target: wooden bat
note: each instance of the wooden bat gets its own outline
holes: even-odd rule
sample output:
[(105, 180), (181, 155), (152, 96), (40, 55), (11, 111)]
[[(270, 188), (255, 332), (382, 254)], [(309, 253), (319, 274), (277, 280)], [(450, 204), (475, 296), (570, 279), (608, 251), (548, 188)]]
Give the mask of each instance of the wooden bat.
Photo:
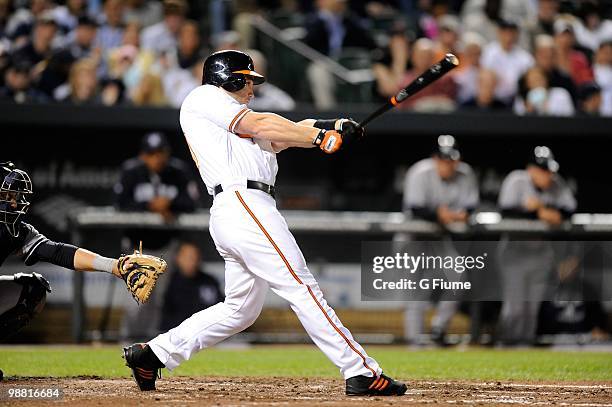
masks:
[(454, 55), (449, 53), (441, 60), (432, 66), (395, 95), (388, 100), (385, 104), (372, 113), (359, 124), (363, 127), (373, 120), (387, 111), (391, 109), (409, 97), (415, 94), (459, 65), (459, 59)]

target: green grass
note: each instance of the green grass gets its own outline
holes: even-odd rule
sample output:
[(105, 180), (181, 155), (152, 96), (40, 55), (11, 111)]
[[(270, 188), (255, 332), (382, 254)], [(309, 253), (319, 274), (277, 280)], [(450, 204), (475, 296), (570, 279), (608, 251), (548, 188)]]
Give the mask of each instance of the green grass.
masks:
[[(378, 360), (388, 374), (406, 379), (471, 380), (514, 380), (518, 381), (535, 380), (564, 381), (612, 381), (612, 353), (594, 352), (564, 352), (545, 350), (485, 350), (481, 349), (457, 350), (424, 350), (414, 351), (399, 347), (370, 346), (367, 351)], [(337, 370), (315, 346), (261, 346), (245, 349), (214, 348), (203, 351), (174, 371), (171, 375), (198, 376), (282, 376), (339, 377)], [(107, 377), (127, 377), (129, 373), (120, 356), (120, 346), (88, 347), (19, 346), (15, 347), (0, 347), (0, 367), (7, 376), (69, 376), (92, 375)]]

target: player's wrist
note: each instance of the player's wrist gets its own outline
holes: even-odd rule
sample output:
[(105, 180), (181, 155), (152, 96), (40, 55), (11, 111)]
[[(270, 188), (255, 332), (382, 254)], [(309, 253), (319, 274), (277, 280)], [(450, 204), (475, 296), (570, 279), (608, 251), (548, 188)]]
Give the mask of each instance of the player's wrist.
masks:
[(325, 129), (320, 129), (312, 141), (312, 144), (318, 146), (320, 146), (323, 141), (325, 137), (325, 133), (328, 131)]

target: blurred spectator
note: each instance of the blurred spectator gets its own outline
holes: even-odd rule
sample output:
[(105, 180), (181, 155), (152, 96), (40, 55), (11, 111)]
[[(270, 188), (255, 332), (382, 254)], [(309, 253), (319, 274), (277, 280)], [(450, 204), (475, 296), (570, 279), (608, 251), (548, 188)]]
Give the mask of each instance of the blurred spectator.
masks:
[(173, 60), (168, 62), (168, 65), (173, 68), (177, 67), (181, 69), (189, 69), (203, 58), (200, 52), (200, 47), (201, 43), (198, 26), (196, 22), (191, 20), (186, 20), (180, 28), (178, 39), (178, 45), (174, 48), (174, 52), (168, 56)]
[(461, 31), (460, 21), (456, 16), (450, 15), (445, 15), (440, 17), (438, 25), (439, 27), (439, 31), (435, 45), (435, 54), (434, 59), (437, 61), (443, 58), (447, 53), (451, 53), (455, 55), (463, 62), (462, 54), (460, 51), (460, 46), (459, 42)]
[(485, 40), (488, 43), (495, 41), (497, 37), (498, 26), (497, 23), (501, 18), (501, 10), (502, 0), (466, 0), (463, 5), (461, 15), (464, 30), (480, 34)]
[(515, 22), (519, 28), (519, 35), (517, 40), (521, 47), (526, 49), (530, 46), (526, 28), (533, 24), (536, 19), (537, 11), (535, 6), (537, 2), (530, 0), (466, 0), (463, 5), (461, 14), (465, 30), (478, 32), (489, 42), (495, 41), (497, 35), (498, 23), (503, 20), (507, 20)]
[[(466, 223), (469, 215), (479, 204), (478, 182), (471, 167), (461, 160), (461, 155), (452, 136), (443, 135), (438, 138), (438, 146), (432, 157), (417, 162), (409, 169), (406, 176), (403, 197), (403, 210), (413, 218), (438, 222), (444, 226), (453, 223)], [(445, 335), (449, 322), (458, 309), (458, 302), (447, 298), (444, 293), (438, 293), (437, 311), (432, 321), (432, 339), (441, 346), (446, 343)], [(428, 307), (428, 302), (418, 301), (408, 301), (405, 315), (406, 319), (406, 338), (412, 343), (419, 343), (424, 331), (424, 315)], [(428, 242), (433, 255), (444, 257), (458, 255), (450, 236), (443, 236), (439, 242)], [(443, 274), (445, 270), (437, 270)], [(458, 273), (452, 273), (456, 278)]]
[(347, 0), (316, 0), (316, 12), (308, 17), (306, 24), (306, 29), (307, 33), (304, 40), (306, 44), (323, 54), (334, 57), (339, 56), (344, 48), (353, 47), (373, 49), (375, 44), (368, 31), (359, 20), (354, 17), (347, 9)]
[(121, 80), (117, 79), (107, 79), (102, 80), (100, 85), (101, 89), (100, 94), (100, 100), (103, 105), (108, 106), (115, 106), (127, 103), (125, 96), (125, 86)]
[(372, 67), (373, 74), (376, 80), (376, 86), (377, 92), (382, 98), (386, 99), (396, 94), (403, 80), (405, 73), (409, 68), (410, 44), (409, 33), (404, 24), (396, 21), (390, 31), (388, 45), (385, 50), (377, 50), (378, 55)]
[(139, 49), (140, 45), (140, 37), (141, 27), (139, 23), (133, 21), (126, 24), (125, 29), (123, 34), (122, 45), (130, 45)]
[[(551, 243), (543, 240), (525, 241), (509, 241), (507, 236), (500, 243), (499, 263), (503, 293), (503, 302), (499, 324), (500, 331), (499, 335), (503, 342), (510, 345), (525, 344), (533, 344), (536, 334), (538, 310), (547, 288), (554, 274), (555, 256)], [(498, 202), (504, 216), (534, 219), (556, 226), (576, 210), (576, 202), (572, 192), (563, 179), (557, 173), (559, 166), (550, 149), (544, 146), (537, 146), (530, 156), (526, 170), (515, 170), (508, 175), (502, 184)]]
[(223, 31), (215, 34), (212, 38), (212, 43), (214, 51), (227, 50), (240, 50), (241, 37), (239, 33), (235, 31)]
[(602, 90), (596, 83), (592, 82), (590, 83), (586, 83), (580, 86), (578, 90), (578, 110), (580, 114), (588, 116), (599, 116), (602, 112)]
[(66, 84), (70, 68), (74, 62), (80, 59), (91, 57), (93, 60), (98, 61), (100, 57), (94, 51), (94, 43), (96, 38), (97, 26), (96, 22), (92, 19), (86, 16), (81, 16), (78, 20), (78, 24), (74, 31), (73, 40), (63, 48), (53, 53), (41, 76), (38, 86), (45, 94), (57, 100), (65, 98), (69, 87), (67, 84), (58, 90), (59, 85)]
[(33, 66), (33, 70), (39, 70), (43, 66), (36, 67), (37, 64), (48, 59), (51, 55), (52, 51), (52, 43), (57, 31), (57, 26), (54, 20), (49, 15), (45, 15), (36, 20), (36, 22), (34, 26), (32, 38), (27, 41), (23, 46), (15, 50), (13, 54), (14, 58), (19, 60), (26, 61)]
[(8, 36), (6, 31), (9, 18), (12, 12), (12, 0), (0, 0), (0, 43)]
[[(249, 107), (257, 111), (287, 111), (295, 109), (295, 101), (285, 92), (268, 81), (267, 81), (262, 84), (254, 87), (254, 97), (249, 104)], [(267, 68), (267, 62), (263, 54), (256, 50), (248, 50), (247, 52), (252, 58), (257, 71), (264, 76), (266, 76)]]
[[(452, 76), (448, 75), (434, 82), (415, 95), (409, 98), (398, 107), (401, 109), (412, 109), (420, 111), (449, 111), (454, 109), (457, 86)], [(413, 68), (404, 75), (403, 81), (400, 85), (400, 88), (405, 87), (419, 75), (426, 71), (434, 62), (434, 53), (433, 42), (426, 38), (421, 38), (416, 41), (412, 50), (412, 62)]]
[[(347, 2), (343, 0), (316, 0), (316, 12), (309, 15), (306, 22), (306, 36), (303, 42), (323, 54), (335, 58), (340, 57), (343, 50), (349, 47), (371, 49), (375, 48), (375, 44), (367, 29), (361, 25), (361, 21), (352, 16), (347, 9)], [(324, 63), (314, 62), (308, 66), (306, 73), (308, 78), (315, 106), (319, 109), (330, 109), (336, 105), (335, 91), (336, 81)]]
[(20, 60), (9, 62), (9, 64), (4, 72), (4, 86), (0, 87), (0, 101), (9, 101), (15, 103), (30, 103), (43, 102), (47, 99), (34, 88), (31, 85), (30, 72), (31, 66), (28, 61)]
[[(557, 52), (554, 38), (548, 35), (543, 34), (536, 37), (534, 43), (535, 47), (534, 48), (535, 66), (541, 69), (546, 73), (548, 81), (550, 87), (558, 87), (563, 88), (568, 91), (574, 99), (576, 95), (576, 87), (573, 81), (569, 75), (558, 68), (557, 60)], [(524, 75), (520, 81), (519, 87), (524, 86)]]
[[(194, 89), (202, 84), (202, 78), (204, 63), (204, 58), (200, 58), (202, 59), (187, 69), (175, 68), (171, 69), (164, 73), (162, 81), (164, 92), (171, 107), (179, 108), (187, 95)], [(261, 70), (258, 67), (258, 72)]]
[(579, 12), (581, 20), (575, 22), (574, 27), (577, 43), (593, 52), (596, 51), (601, 43), (612, 39), (612, 21), (608, 19), (603, 19), (604, 12), (601, 2), (594, 0), (581, 1)]
[(593, 74), (586, 56), (581, 52), (574, 49), (575, 41), (574, 31), (570, 22), (559, 18), (554, 24), (556, 48), (557, 52), (557, 64), (559, 69), (569, 75), (577, 86), (593, 80)]
[(45, 15), (47, 19), (53, 19), (48, 13), (51, 7), (51, 2), (48, 0), (31, 0), (28, 8), (24, 7), (17, 9), (10, 17), (6, 25), (5, 34), (13, 43), (13, 48), (17, 48), (21, 46), (27, 41), (31, 34), (37, 20)]
[(156, 0), (127, 0), (126, 3), (125, 19), (127, 23), (136, 22), (141, 27), (148, 27), (161, 21), (163, 17), (162, 13), (163, 9), (161, 1)]
[(484, 111), (508, 109), (508, 106), (503, 102), (495, 98), (496, 81), (497, 81), (496, 75), (494, 71), (485, 69), (481, 69), (478, 73), (478, 83), (476, 96), (466, 101), (462, 104), (462, 107), (467, 109)]
[(481, 63), (484, 68), (492, 70), (497, 74), (497, 84), (495, 92), (495, 97), (507, 104), (510, 105), (518, 90), (518, 80), (533, 64), (533, 57), (526, 51), (517, 45), (518, 35), (518, 25), (512, 21), (506, 20), (500, 21), (498, 32), (498, 40), (486, 46), (483, 52)]
[(130, 99), (135, 106), (154, 106), (158, 107), (167, 105), (167, 101), (160, 76), (151, 72), (147, 72), (142, 77), (136, 87), (131, 92)]
[(460, 59), (460, 66), (453, 71), (452, 74), (458, 86), (457, 101), (460, 105), (475, 98), (478, 91), (478, 86), (480, 67), (480, 62), (484, 40), (478, 33), (468, 32), (463, 37), (463, 53)]
[[(86, 0), (67, 0), (65, 4), (54, 8), (52, 13), (63, 35), (70, 37), (70, 33), (76, 28), (80, 17), (86, 16), (86, 12), (85, 8), (86, 4)], [(71, 41), (73, 39), (68, 37), (67, 41)]]
[(164, 54), (173, 50), (177, 44), (177, 38), (187, 12), (187, 3), (183, 0), (164, 0), (163, 5), (163, 20), (151, 26), (144, 29), (141, 36), (141, 44), (143, 49), (153, 51), (159, 54)]
[(97, 62), (89, 57), (78, 61), (73, 64), (70, 69), (69, 76), (70, 94), (62, 101), (78, 105), (95, 104), (101, 104), (98, 91), (97, 68)]
[(562, 88), (549, 86), (547, 77), (544, 71), (537, 67), (532, 67), (525, 75), (525, 89), (521, 93), (519, 97), (515, 99), (514, 110), (518, 115), (530, 114), (539, 115), (562, 116), (570, 116), (574, 114), (574, 107), (571, 96), (568, 91)]
[(103, 8), (103, 15), (100, 22), (100, 26), (98, 27), (96, 45), (105, 53), (109, 50), (120, 45), (122, 41), (124, 29), (124, 14), (125, 8), (123, 0), (105, 0)]
[(540, 35), (554, 35), (554, 23), (559, 11), (559, 0), (541, 0), (537, 2), (538, 6), (537, 13), (537, 19), (534, 21), (527, 27), (529, 36), (532, 41)]
[[(165, 135), (161, 133), (156, 132), (145, 135), (142, 141), (139, 157), (128, 160), (124, 163), (119, 181), (114, 188), (117, 206), (122, 210), (141, 211), (150, 211), (162, 215), (166, 221), (172, 220), (176, 214), (184, 212), (191, 212), (195, 209), (196, 201), (199, 196), (198, 188), (188, 171), (186, 164), (182, 161), (171, 157), (171, 150)], [(153, 244), (148, 240), (147, 245)]]
[(610, 40), (601, 43), (595, 56), (594, 69), (595, 80), (602, 90), (602, 102), (601, 111), (604, 116), (612, 116), (612, 40)]
[(175, 258), (174, 265), (169, 271), (169, 282), (166, 289), (163, 300), (160, 330), (166, 331), (178, 325), (192, 314), (205, 309), (223, 300), (223, 295), (218, 281), (210, 274), (201, 271), (201, 253), (199, 249), (194, 243), (182, 242), (179, 247)]

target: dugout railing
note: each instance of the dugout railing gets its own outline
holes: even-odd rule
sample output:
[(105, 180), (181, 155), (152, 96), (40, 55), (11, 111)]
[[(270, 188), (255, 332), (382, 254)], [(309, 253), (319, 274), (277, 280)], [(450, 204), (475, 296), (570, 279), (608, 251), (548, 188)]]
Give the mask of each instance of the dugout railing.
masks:
[[(494, 239), (504, 234), (515, 234), (525, 239), (534, 238), (564, 238), (568, 240), (589, 239), (603, 240), (612, 236), (612, 214), (595, 214), (577, 213), (559, 226), (551, 226), (540, 221), (523, 219), (503, 219), (498, 212), (480, 212), (473, 215), (467, 224), (452, 224), (444, 228), (436, 223), (420, 220), (409, 219), (401, 212), (346, 212), (282, 210), (290, 229), (295, 233), (320, 235), (339, 234), (345, 236), (361, 236), (365, 241), (370, 236), (385, 236), (390, 240), (396, 233), (411, 233), (427, 239), (434, 240), (445, 234), (449, 234), (472, 239)], [(158, 214), (137, 212), (120, 212), (111, 207), (89, 207), (71, 216), (72, 243), (78, 245), (82, 242), (84, 234), (91, 231), (116, 230), (134, 228), (155, 230), (208, 232), (210, 216), (207, 212), (179, 215), (174, 222), (168, 223)], [(84, 278), (83, 273), (73, 273), (72, 334), (74, 342), (82, 342), (87, 336), (84, 330), (85, 325)], [(472, 316), (471, 334), (476, 335), (479, 329), (478, 307), (473, 307)]]

